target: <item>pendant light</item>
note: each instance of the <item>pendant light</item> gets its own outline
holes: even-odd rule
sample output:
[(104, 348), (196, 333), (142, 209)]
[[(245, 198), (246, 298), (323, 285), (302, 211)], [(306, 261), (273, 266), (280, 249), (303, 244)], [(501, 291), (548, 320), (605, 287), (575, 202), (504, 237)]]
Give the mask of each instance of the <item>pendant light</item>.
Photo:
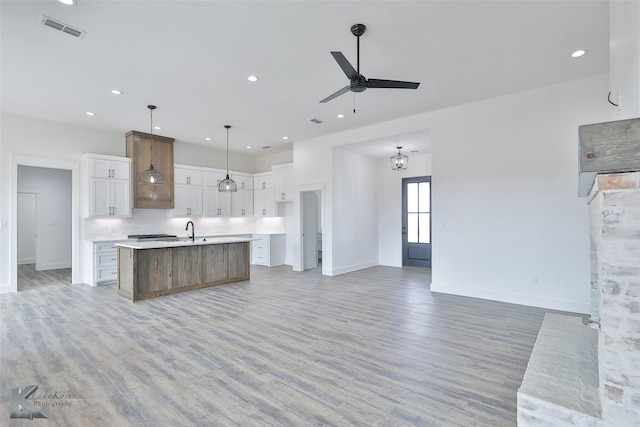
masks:
[(139, 174), (138, 184), (147, 184), (156, 185), (164, 183), (164, 177), (161, 172), (160, 172), (154, 168), (153, 161), (154, 160), (153, 153), (154, 144), (153, 137), (153, 112), (157, 107), (153, 105), (149, 105), (146, 107), (150, 110), (151, 122), (151, 132), (150, 130), (151, 138), (150, 150), (151, 156), (150, 165), (148, 169)]
[(235, 182), (230, 178), (229, 173), (229, 129), (232, 127), (229, 125), (225, 125), (225, 127), (227, 134), (226, 160), (227, 166), (227, 171), (226, 178), (218, 183), (218, 191), (223, 192), (237, 192), (237, 186)]
[(398, 149), (398, 153), (397, 154), (390, 157), (391, 164), (391, 168), (394, 170), (406, 170), (408, 165), (408, 156), (401, 154), (401, 145), (396, 148)]

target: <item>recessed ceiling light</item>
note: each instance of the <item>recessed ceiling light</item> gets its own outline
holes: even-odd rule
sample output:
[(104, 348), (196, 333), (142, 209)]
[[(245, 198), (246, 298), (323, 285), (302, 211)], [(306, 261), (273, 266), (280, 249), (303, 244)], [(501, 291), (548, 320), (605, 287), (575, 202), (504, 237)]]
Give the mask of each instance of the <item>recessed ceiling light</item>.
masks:
[(111, 90), (111, 93), (115, 95), (121, 95), (124, 93), (121, 91), (116, 89), (112, 89), (114, 90)]
[(344, 118), (344, 114), (339, 114), (338, 113), (337, 118)]
[(248, 146), (250, 145), (246, 146), (246, 149), (251, 149), (252, 147), (253, 146)]
[(247, 77), (248, 81), (252, 82), (256, 82), (258, 81), (258, 77), (254, 75), (251, 75)]
[(211, 138), (210, 137), (206, 137), (205, 140), (207, 141), (211, 141)]
[(161, 127), (157, 126), (154, 126), (154, 129), (159, 130), (161, 130)]
[(59, 2), (64, 4), (67, 5), (73, 5), (77, 2), (74, 0), (58, 0)]
[(290, 139), (286, 136), (283, 136), (282, 138), (283, 140), (287, 140)]
[(95, 116), (95, 113), (93, 112), (87, 111), (85, 114), (89, 116)]
[(571, 57), (576, 58), (582, 56), (587, 52), (584, 50), (579, 49), (579, 50), (574, 51), (571, 55)]

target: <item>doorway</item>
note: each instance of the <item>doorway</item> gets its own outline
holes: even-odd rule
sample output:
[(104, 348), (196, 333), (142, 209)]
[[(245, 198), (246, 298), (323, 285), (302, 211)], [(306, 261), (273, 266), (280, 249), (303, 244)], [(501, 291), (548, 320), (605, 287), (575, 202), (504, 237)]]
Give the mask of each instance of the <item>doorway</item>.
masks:
[(322, 236), (320, 215), (321, 209), (321, 199), (319, 191), (306, 191), (301, 193), (302, 217), (302, 237), (303, 257), (302, 262), (304, 270), (317, 268), (321, 264), (322, 250)]
[[(81, 242), (80, 227), (80, 221), (73, 219), (80, 218), (80, 181), (79, 177), (80, 165), (78, 161), (37, 157), (13, 154), (11, 158), (9, 218), (8, 219), (10, 240), (9, 245), (10, 249), (4, 262), (10, 284), (0, 287), (0, 292), (18, 292), (18, 225), (18, 169), (23, 166), (63, 170), (70, 174), (71, 212), (69, 219), (71, 231), (70, 247), (71, 255), (71, 267), (67, 273), (71, 278), (71, 284), (83, 282), (83, 272), (81, 262), (81, 248), (78, 243)], [(62, 262), (54, 258), (46, 262), (42, 267), (52, 272), (56, 269), (68, 269), (68, 259)], [(48, 227), (57, 227), (62, 224), (56, 219), (48, 215), (43, 222)], [(50, 211), (45, 209), (44, 214)]]
[(410, 266), (431, 268), (431, 176), (422, 176), (424, 177), (403, 178), (402, 183), (402, 260), (403, 266)]
[(17, 177), (17, 214), (16, 218), (17, 234), (17, 265), (18, 275), (17, 290), (21, 291), (48, 284), (54, 276), (56, 284), (60, 282), (60, 277), (66, 278), (65, 283), (71, 283), (72, 249), (72, 174), (70, 170), (19, 165)]

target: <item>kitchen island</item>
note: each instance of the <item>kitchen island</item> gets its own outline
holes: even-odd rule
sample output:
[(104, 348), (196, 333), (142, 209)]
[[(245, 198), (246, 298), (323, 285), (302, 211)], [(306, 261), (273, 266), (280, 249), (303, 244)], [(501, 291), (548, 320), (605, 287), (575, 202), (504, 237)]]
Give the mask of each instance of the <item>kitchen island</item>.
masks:
[(225, 237), (194, 240), (129, 242), (116, 243), (118, 250), (117, 262), (118, 294), (132, 301), (225, 284), (250, 280), (250, 238)]

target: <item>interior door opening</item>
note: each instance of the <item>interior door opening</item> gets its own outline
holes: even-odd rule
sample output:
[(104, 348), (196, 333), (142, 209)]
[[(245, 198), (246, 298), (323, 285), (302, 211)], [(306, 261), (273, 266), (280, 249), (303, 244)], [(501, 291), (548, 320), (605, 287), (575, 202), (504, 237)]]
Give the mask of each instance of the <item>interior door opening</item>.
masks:
[(303, 270), (312, 269), (316, 268), (321, 265), (322, 253), (322, 235), (320, 215), (321, 209), (321, 193), (318, 191), (306, 191), (301, 193), (302, 219), (302, 224)]

